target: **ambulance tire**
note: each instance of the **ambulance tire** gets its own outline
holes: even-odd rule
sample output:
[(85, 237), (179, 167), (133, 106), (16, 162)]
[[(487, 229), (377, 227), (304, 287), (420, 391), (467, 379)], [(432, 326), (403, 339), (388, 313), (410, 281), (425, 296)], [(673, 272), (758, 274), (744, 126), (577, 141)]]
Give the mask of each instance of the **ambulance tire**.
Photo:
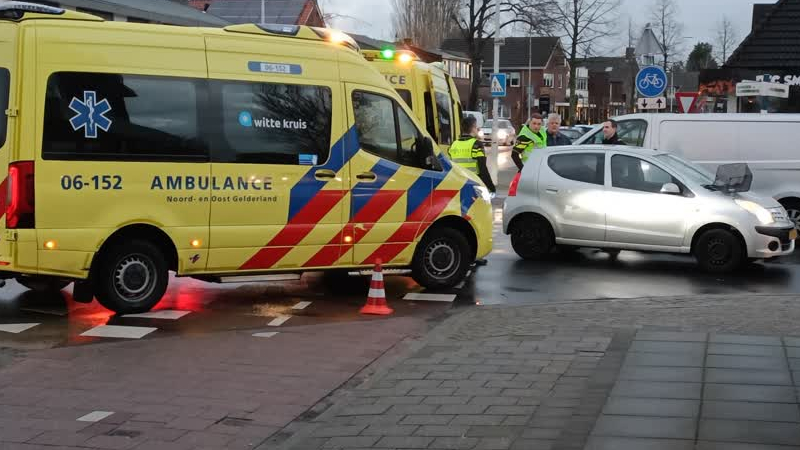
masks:
[(465, 236), (461, 233), (453, 229), (441, 227), (437, 227), (429, 230), (417, 246), (412, 263), (412, 278), (421, 286), (433, 290), (450, 288), (463, 281), (474, 259), (474, 254)]
[(119, 314), (131, 314), (147, 312), (161, 300), (167, 289), (169, 275), (167, 263), (162, 251), (153, 243), (143, 240), (133, 240), (115, 244), (100, 255), (92, 274), (96, 298), (102, 306)]

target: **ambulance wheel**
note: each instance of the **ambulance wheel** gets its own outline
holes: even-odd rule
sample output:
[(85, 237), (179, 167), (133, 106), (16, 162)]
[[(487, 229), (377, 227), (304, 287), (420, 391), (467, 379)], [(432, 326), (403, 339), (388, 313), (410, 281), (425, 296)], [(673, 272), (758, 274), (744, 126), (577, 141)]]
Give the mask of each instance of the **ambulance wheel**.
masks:
[(24, 277), (23, 276), (16, 278), (16, 281), (23, 286), (28, 289), (35, 292), (57, 292), (63, 289), (69, 285), (70, 281), (55, 278), (45, 277)]
[(466, 238), (456, 230), (442, 227), (437, 227), (428, 231), (418, 245), (412, 263), (412, 278), (420, 285), (431, 290), (451, 288), (464, 279), (472, 262), (473, 258), (470, 246)]
[(142, 240), (133, 240), (126, 243), (118, 243), (109, 248), (100, 255), (92, 274), (95, 285), (95, 295), (101, 305), (119, 314), (130, 314), (147, 312), (160, 301), (166, 291), (168, 280), (168, 266), (162, 251), (155, 244)]

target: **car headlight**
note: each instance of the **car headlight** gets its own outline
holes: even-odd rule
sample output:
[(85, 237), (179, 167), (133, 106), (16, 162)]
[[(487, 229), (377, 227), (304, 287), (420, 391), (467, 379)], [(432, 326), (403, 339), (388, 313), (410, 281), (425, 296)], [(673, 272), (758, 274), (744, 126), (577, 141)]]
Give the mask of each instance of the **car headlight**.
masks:
[(508, 135), (507, 131), (503, 130), (499, 130), (498, 133), (498, 138), (501, 139), (505, 139), (509, 136)]
[(735, 202), (742, 208), (746, 210), (756, 216), (759, 221), (762, 225), (768, 225), (774, 223), (774, 219), (772, 213), (762, 206), (758, 204), (751, 201), (736, 199)]
[(491, 203), (491, 199), (492, 199), (490, 191), (486, 187), (482, 186), (474, 186), (474, 189), (477, 196), (483, 199), (486, 203)]
[(484, 137), (484, 133), (483, 130), (479, 130), (478, 135), (481, 139), (482, 138)]

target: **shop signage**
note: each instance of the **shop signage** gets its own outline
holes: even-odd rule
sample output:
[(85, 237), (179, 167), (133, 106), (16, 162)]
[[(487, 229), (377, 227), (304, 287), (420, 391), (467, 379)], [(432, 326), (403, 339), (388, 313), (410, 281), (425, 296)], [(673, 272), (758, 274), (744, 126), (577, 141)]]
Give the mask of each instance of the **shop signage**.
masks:
[(736, 97), (749, 96), (765, 96), (783, 98), (789, 98), (789, 86), (782, 84), (763, 82), (741, 82), (736, 85)]
[(800, 86), (800, 75), (775, 75), (766, 74), (762, 75), (758, 75), (756, 78), (756, 81), (763, 82), (785, 84), (791, 86)]

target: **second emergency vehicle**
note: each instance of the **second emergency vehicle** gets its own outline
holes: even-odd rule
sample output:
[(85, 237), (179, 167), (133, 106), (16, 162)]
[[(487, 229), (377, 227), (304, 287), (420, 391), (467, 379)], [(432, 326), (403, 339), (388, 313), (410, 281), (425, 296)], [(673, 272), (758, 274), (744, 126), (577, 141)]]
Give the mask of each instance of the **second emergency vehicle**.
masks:
[(416, 54), (410, 51), (387, 48), (382, 50), (362, 50), (361, 52), (398, 92), (437, 143), (441, 151), (446, 153), (450, 146), (460, 135), (461, 112), (462, 108), (457, 89), (452, 78), (440, 63), (427, 63), (420, 61)]

